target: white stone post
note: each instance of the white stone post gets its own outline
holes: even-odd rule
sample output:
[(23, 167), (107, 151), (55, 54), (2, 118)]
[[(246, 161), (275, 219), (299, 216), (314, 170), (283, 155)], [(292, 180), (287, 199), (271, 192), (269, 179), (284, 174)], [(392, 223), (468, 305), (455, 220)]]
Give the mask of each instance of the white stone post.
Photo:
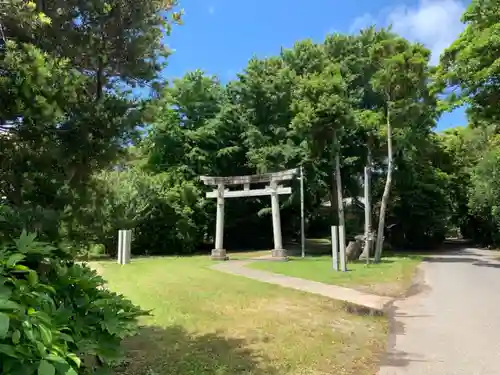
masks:
[(340, 268), (342, 272), (346, 272), (347, 271), (346, 262), (346, 256), (345, 235), (345, 227), (343, 226), (339, 226), (339, 246), (340, 264)]
[(278, 191), (278, 185), (276, 181), (271, 181), (270, 185), (271, 191), (272, 222), (273, 226), (274, 248), (272, 252), (272, 257), (274, 258), (286, 260), (287, 259), (286, 250), (283, 249), (281, 228), (280, 213), (279, 198)]
[(130, 263), (131, 253), (131, 248), (132, 230), (119, 230), (118, 237), (118, 263), (122, 265)]
[(365, 258), (367, 265), (370, 261), (370, 256), (372, 244), (371, 223), (371, 204), (370, 193), (371, 189), (370, 184), (370, 170), (367, 165), (364, 169), (364, 198), (365, 210), (364, 214), (365, 218), (365, 222), (364, 237), (365, 237), (363, 254), (361, 254), (360, 259)]
[(339, 261), (338, 256), (339, 258), (338, 249), (338, 230), (337, 226), (331, 226), (331, 231), (332, 251), (332, 261), (333, 269), (336, 271), (340, 270), (339, 269)]
[(118, 232), (118, 264), (123, 264), (123, 232), (124, 231), (120, 230)]
[(223, 246), (224, 228), (224, 188), (225, 190), (224, 184), (218, 184), (217, 193), (217, 201), (216, 224), (215, 247), (212, 251), (211, 256), (213, 260), (228, 260), (226, 252)]

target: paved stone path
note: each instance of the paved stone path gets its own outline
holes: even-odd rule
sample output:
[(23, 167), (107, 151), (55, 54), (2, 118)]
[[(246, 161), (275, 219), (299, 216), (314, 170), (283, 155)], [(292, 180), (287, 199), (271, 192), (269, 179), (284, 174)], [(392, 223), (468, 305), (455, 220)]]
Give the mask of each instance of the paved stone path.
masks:
[(448, 253), (431, 257), (420, 266), (424, 286), (420, 293), (394, 303), (392, 314), (391, 334), (387, 356), (383, 361), (379, 375), (500, 375), (500, 262), (491, 259), (491, 252), (471, 249), (465, 249), (459, 252)]
[(367, 309), (373, 312), (383, 312), (388, 307), (392, 300), (388, 297), (378, 296), (347, 288), (303, 279), (264, 271), (257, 270), (246, 267), (252, 261), (227, 261), (229, 262), (219, 263), (210, 268), (230, 274), (241, 276), (260, 281), (302, 291), (324, 296), (336, 300), (340, 300), (352, 305)]

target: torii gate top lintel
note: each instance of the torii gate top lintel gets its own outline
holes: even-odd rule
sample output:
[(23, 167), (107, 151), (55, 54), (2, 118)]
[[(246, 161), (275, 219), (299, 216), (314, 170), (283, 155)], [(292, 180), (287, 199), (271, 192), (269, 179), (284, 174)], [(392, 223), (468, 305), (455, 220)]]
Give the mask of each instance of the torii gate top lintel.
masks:
[(262, 183), (274, 181), (281, 181), (292, 180), (295, 176), (299, 174), (299, 168), (284, 171), (271, 173), (260, 174), (256, 175), (236, 176), (222, 177), (204, 176), (200, 176), (200, 180), (206, 185), (216, 186), (219, 185), (236, 185), (247, 184)]

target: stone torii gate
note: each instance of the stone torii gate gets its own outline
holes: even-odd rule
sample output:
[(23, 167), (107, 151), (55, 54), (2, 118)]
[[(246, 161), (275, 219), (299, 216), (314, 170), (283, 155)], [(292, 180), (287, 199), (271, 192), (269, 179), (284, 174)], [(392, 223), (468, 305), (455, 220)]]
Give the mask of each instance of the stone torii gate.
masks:
[[(211, 256), (213, 260), (227, 260), (226, 251), (223, 246), (224, 224), (224, 198), (253, 197), (270, 195), (271, 199), (274, 247), (272, 251), (272, 257), (276, 259), (285, 260), (287, 259), (286, 249), (283, 249), (280, 216), (279, 195), (292, 193), (291, 187), (284, 187), (278, 182), (292, 180), (299, 173), (299, 169), (286, 170), (286, 171), (256, 175), (223, 177), (218, 177), (200, 176), (201, 181), (206, 185), (218, 187), (216, 189), (206, 194), (206, 198), (217, 198), (215, 249), (212, 250)], [(259, 183), (269, 183), (269, 185), (262, 189), (251, 189), (251, 184), (256, 184)], [(243, 190), (230, 190), (225, 188), (225, 186), (243, 185)]]

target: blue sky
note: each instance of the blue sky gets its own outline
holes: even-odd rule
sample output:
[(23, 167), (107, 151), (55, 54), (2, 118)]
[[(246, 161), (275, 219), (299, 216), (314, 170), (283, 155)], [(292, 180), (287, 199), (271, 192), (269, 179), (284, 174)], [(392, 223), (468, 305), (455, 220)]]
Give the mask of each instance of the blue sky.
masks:
[[(374, 24), (381, 26), (392, 24), (395, 31), (410, 39), (422, 42), (433, 52), (433, 62), (437, 61), (441, 51), (454, 40), (463, 28), (460, 17), (468, 1), (462, 0), (314, 0), (305, 1), (289, 0), (255, 0), (251, 1), (233, 0), (180, 0), (180, 6), (185, 12), (183, 25), (174, 27), (171, 36), (165, 39), (166, 44), (175, 51), (168, 61), (169, 65), (164, 72), (164, 78), (178, 77), (191, 70), (200, 69), (209, 74), (215, 74), (225, 81), (234, 78), (236, 73), (242, 70), (252, 56), (264, 57), (279, 54), (281, 47), (290, 47), (298, 40), (310, 38), (318, 42), (324, 40), (326, 34), (333, 32), (354, 32), (364, 27)], [(439, 123), (438, 130), (457, 125), (466, 125), (466, 120), (462, 109), (443, 116)]]

